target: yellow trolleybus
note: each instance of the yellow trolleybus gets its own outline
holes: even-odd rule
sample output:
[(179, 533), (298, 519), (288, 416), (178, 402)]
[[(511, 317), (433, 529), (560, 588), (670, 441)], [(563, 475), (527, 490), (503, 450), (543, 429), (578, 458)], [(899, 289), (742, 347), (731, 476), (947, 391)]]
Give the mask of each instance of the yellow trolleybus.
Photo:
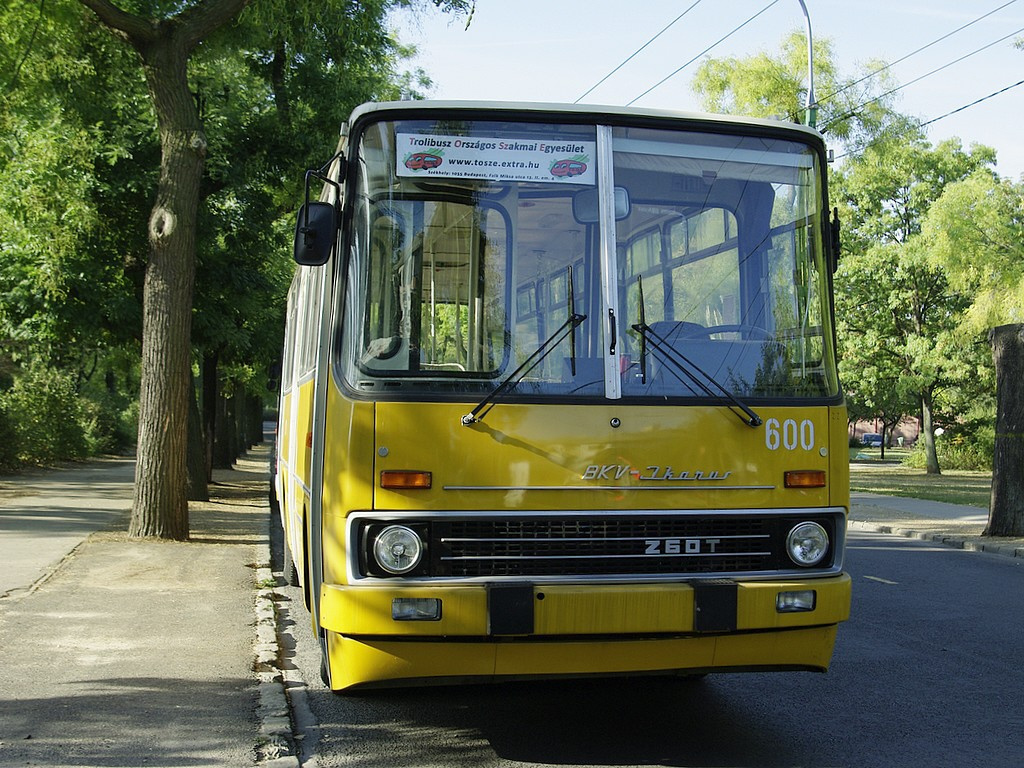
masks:
[(849, 616), (850, 579), (843, 569), (848, 493), (847, 418), (836, 370), (831, 291), (837, 225), (829, 221), (823, 140), (815, 130), (787, 123), (622, 108), (430, 101), (366, 104), (352, 114), (333, 162), (310, 175), (296, 231), (297, 270), (288, 305), (276, 484), (293, 576), (302, 583), (322, 650), (322, 675), (332, 689), (535, 677), (828, 669), (838, 624)]

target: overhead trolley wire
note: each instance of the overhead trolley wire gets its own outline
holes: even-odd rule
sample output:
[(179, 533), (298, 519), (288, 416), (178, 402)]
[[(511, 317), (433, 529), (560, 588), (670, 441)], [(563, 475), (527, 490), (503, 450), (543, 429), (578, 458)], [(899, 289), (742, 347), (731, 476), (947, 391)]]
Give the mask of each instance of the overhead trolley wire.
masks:
[(710, 51), (729, 37), (730, 37), (779, 2), (779, 0), (771, 0), (766, 6), (711, 45), (651, 87), (630, 101), (626, 106), (630, 106), (659, 87), (701, 57)]
[(859, 79), (840, 88), (818, 99), (819, 104), (823, 103), (845, 91), (889, 69), (898, 64), (977, 23), (1018, 1), (1010, 0), (998, 7), (949, 32), (889, 63), (865, 75)]
[(698, 5), (703, 0), (696, 0), (689, 7), (645, 43), (617, 66), (602, 78), (573, 102), (574, 104), (578, 103), (605, 82), (623, 67), (679, 21)]
[(996, 96), (1000, 95), (1019, 86), (1024, 85), (1024, 79), (978, 99), (933, 119), (927, 121), (920, 124), (920, 127), (924, 127), (950, 116), (966, 110)]
[(928, 77), (946, 69), (970, 57), (1019, 34), (1024, 31), (1024, 26), (971, 52), (970, 52), (884, 93), (860, 103), (848, 112), (829, 121), (821, 127), (820, 131), (824, 133), (830, 125), (856, 115), (858, 110), (881, 99), (893, 94)]
[[(916, 124), (921, 128), (925, 127), (948, 117), (966, 110), (994, 97), (1007, 92), (1024, 84), (1024, 79), (1013, 84), (996, 91), (932, 119)], [(864, 150), (876, 143), (885, 136), (881, 136), (872, 139), (857, 149), (848, 151), (834, 157), (834, 159), (838, 160)]]

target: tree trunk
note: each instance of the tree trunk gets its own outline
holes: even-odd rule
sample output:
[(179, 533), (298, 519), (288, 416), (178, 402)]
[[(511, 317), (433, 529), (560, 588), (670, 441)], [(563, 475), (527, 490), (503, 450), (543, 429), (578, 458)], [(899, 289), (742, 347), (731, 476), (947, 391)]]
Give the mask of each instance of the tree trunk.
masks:
[(989, 536), (1024, 536), (1024, 324), (998, 326), (990, 331), (989, 340), (992, 347), (996, 378), (997, 411), (995, 430), (996, 434), (993, 467), (993, 474), (988, 526), (983, 533)]
[(191, 501), (209, 501), (209, 496), (205, 457), (205, 443), (197, 398), (196, 383), (195, 377), (192, 376), (190, 390), (189, 417), (189, 432), (187, 452), (187, 467), (188, 485), (187, 498)]
[(264, 408), (262, 398), (258, 396), (249, 394), (248, 398), (249, 406), (249, 447), (251, 448), (261, 444), (264, 440), (263, 415)]
[(921, 432), (925, 442), (926, 469), (927, 474), (942, 474), (937, 457), (933, 419), (932, 393), (929, 388), (921, 396), (922, 420), (922, 427)]
[(195, 271), (195, 241), (199, 192), (207, 144), (187, 80), (187, 62), (192, 51), (210, 34), (234, 20), (250, 0), (205, 0), (199, 3), (170, 4), (176, 10), (159, 18), (132, 15), (108, 0), (80, 0), (118, 37), (126, 41), (139, 53), (158, 124), (161, 147), (161, 169), (156, 198), (149, 221), (150, 252), (143, 290), (143, 342), (139, 406), (140, 410), (135, 489), (128, 535), (135, 537), (149, 536), (183, 540), (189, 538), (186, 457), (190, 379), (190, 343), (192, 300)]
[(215, 468), (224, 469), (230, 469), (238, 455), (237, 448), (237, 429), (235, 408), (234, 385), (229, 384), (219, 390), (217, 401), (217, 420), (214, 444), (213, 464)]
[(145, 74), (158, 119), (162, 156), (159, 184), (149, 223), (150, 255), (146, 270), (143, 300), (143, 348), (141, 372), (139, 430), (135, 487), (129, 536), (187, 540), (188, 524), (186, 454), (190, 384), (190, 344), (192, 300), (195, 269), (195, 235), (200, 182), (205, 158), (206, 142), (186, 79), (187, 52), (172, 39), (159, 39), (143, 52)]
[(207, 482), (212, 481), (212, 473), (214, 462), (214, 446), (217, 424), (218, 396), (218, 371), (219, 353), (215, 351), (207, 351), (203, 358), (202, 376), (203, 382), (203, 396), (202, 401), (205, 444), (205, 455)]
[(902, 415), (894, 420), (882, 418), (882, 427), (881, 434), (882, 440), (880, 448), (880, 459), (884, 461), (886, 454), (886, 450), (891, 440), (897, 425), (902, 418)]

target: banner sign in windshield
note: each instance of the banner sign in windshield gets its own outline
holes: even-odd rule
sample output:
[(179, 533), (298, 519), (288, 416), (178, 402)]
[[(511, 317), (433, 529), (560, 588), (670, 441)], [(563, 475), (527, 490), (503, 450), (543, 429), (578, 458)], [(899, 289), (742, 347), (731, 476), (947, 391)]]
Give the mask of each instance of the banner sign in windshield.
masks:
[(596, 185), (596, 142), (589, 141), (541, 139), (534, 137), (520, 139), (406, 134), (398, 133), (397, 138), (397, 174), (401, 177), (431, 177), (480, 179), (498, 181), (551, 182)]

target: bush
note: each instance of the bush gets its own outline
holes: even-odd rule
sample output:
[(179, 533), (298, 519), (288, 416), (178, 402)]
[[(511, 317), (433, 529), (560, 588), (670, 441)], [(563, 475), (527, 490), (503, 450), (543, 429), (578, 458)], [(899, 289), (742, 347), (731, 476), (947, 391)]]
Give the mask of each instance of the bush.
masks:
[[(990, 471), (992, 467), (994, 448), (994, 428), (985, 427), (969, 435), (952, 434), (946, 433), (936, 438), (936, 450), (940, 469)], [(919, 439), (914, 448), (903, 463), (914, 468), (926, 468), (925, 443), (924, 439)]]
[(8, 414), (4, 396), (0, 392), (0, 471), (9, 471), (18, 467), (18, 443), (14, 421)]
[(83, 420), (83, 426), (90, 454), (122, 454), (134, 444), (137, 433), (137, 407), (131, 401), (125, 402), (123, 398), (111, 393), (106, 393), (96, 398), (81, 397)]
[(40, 366), (33, 366), (17, 377), (11, 389), (3, 395), (3, 406), (16, 446), (16, 453), (19, 463), (43, 464), (66, 459), (78, 459), (87, 457), (89, 453), (85, 414), (71, 377), (66, 374)]

